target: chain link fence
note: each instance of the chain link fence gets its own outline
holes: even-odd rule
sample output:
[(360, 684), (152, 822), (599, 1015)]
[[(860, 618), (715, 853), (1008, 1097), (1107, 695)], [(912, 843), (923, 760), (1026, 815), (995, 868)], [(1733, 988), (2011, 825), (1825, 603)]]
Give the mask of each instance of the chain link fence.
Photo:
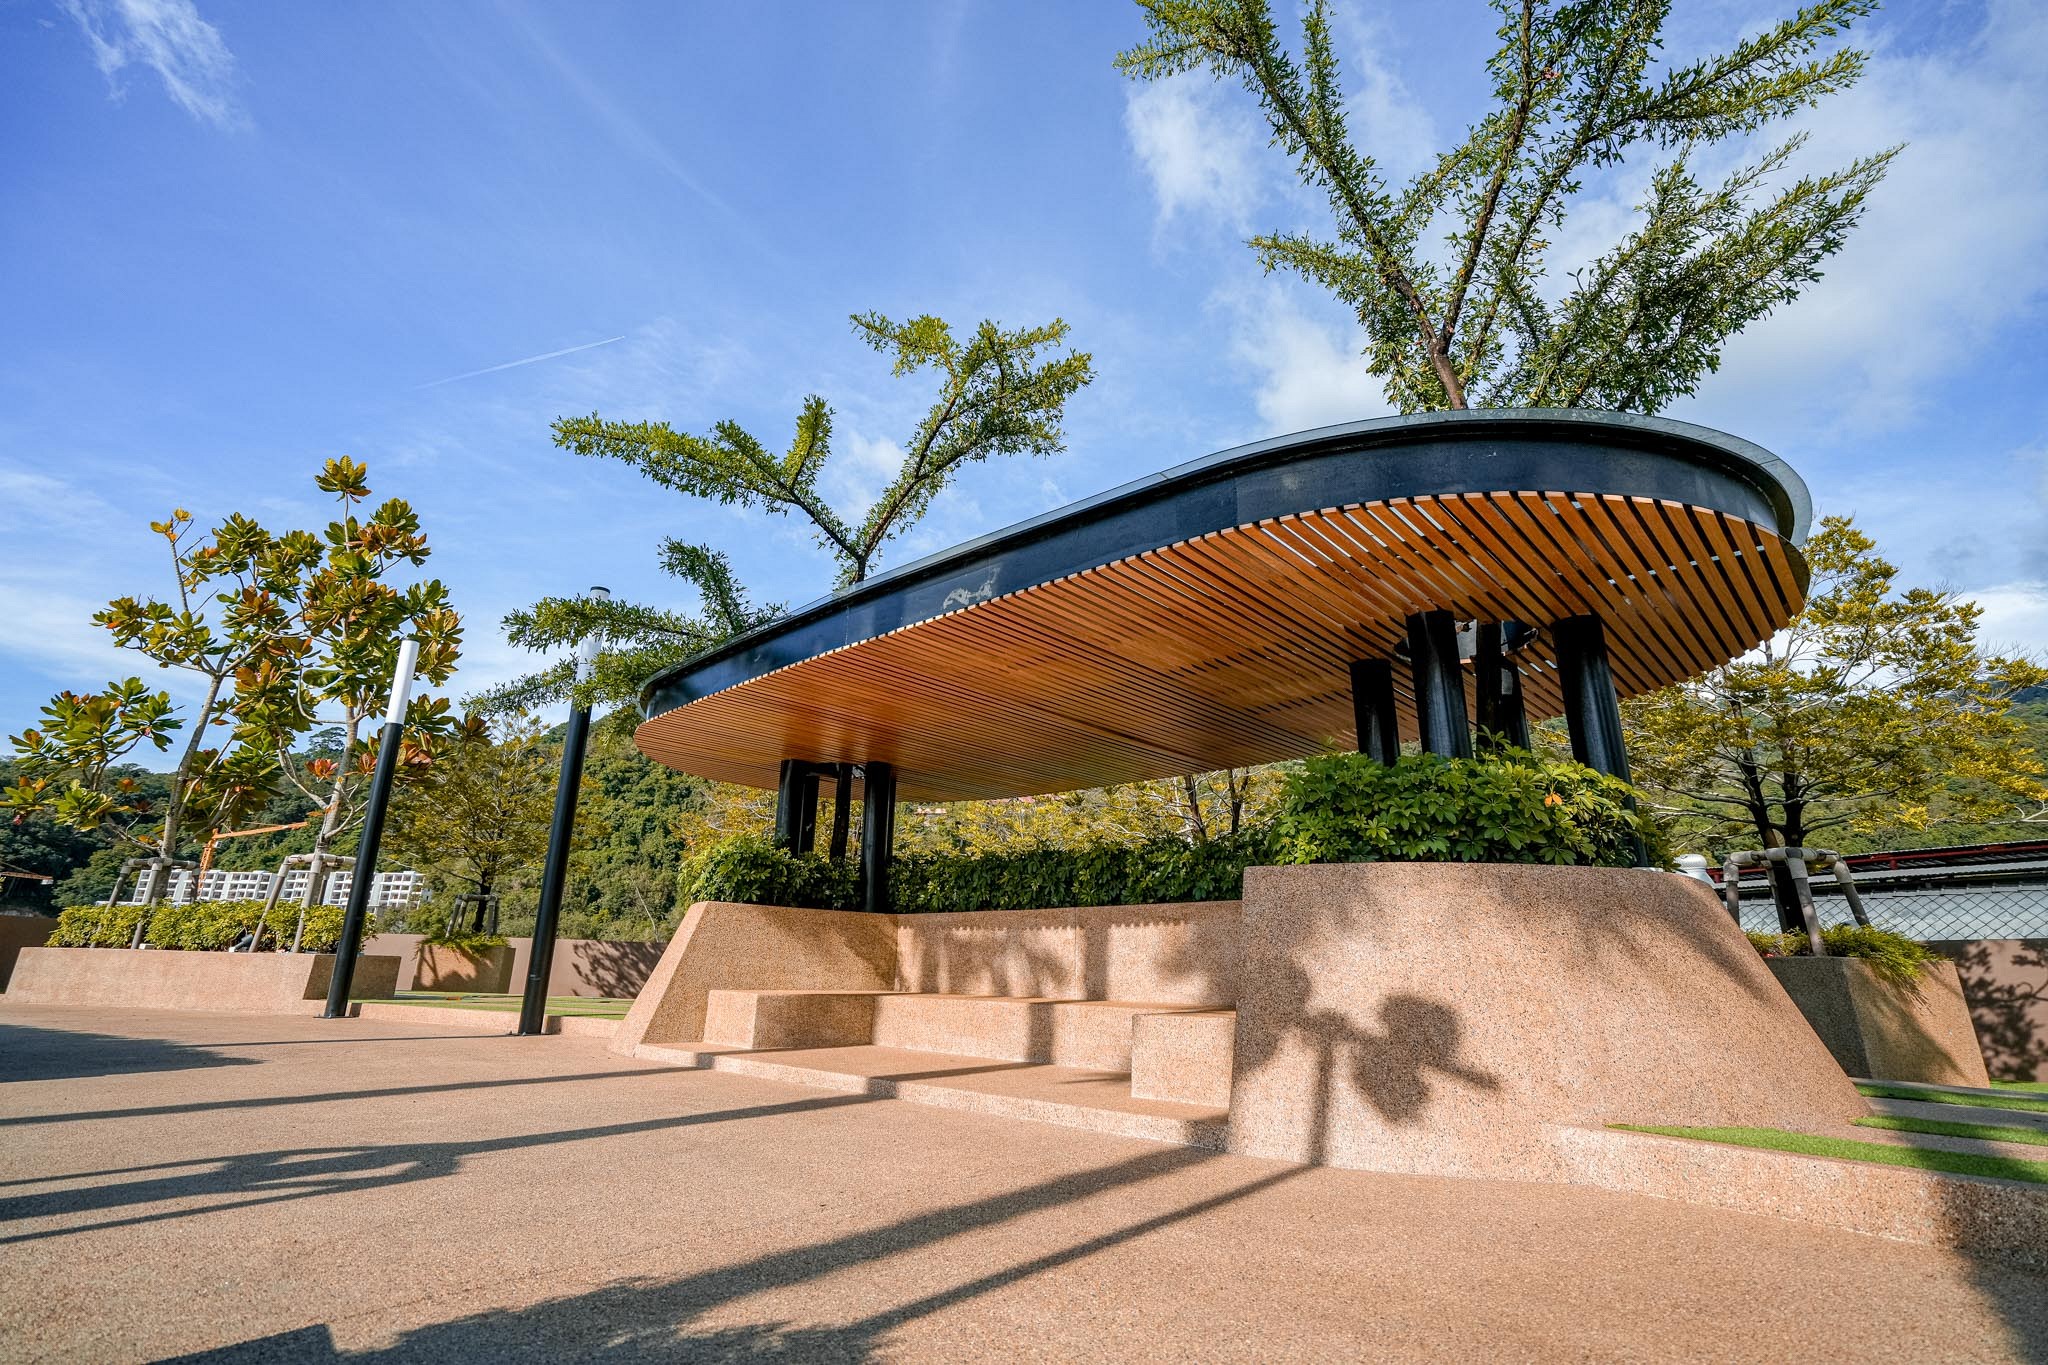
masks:
[[(1848, 860), (1871, 924), (1923, 941), (1950, 940), (2048, 938), (2048, 847), (2037, 844), (1962, 850), (1929, 850), (1853, 857)], [(1766, 876), (1756, 872), (1741, 878), (1741, 926), (1748, 931), (1776, 932), (1780, 924)], [(1824, 927), (1855, 922), (1827, 867), (1810, 868), (1815, 907)]]

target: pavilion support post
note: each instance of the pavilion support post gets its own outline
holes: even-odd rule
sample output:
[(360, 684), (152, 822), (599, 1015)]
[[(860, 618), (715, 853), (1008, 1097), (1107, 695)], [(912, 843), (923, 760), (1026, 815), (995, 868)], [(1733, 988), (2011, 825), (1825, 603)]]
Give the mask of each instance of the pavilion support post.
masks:
[(863, 811), (861, 859), (859, 869), (862, 909), (870, 913), (887, 913), (890, 909), (888, 879), (892, 857), (896, 796), (896, 781), (892, 765), (871, 761), (863, 766)]
[(780, 766), (776, 812), (775, 841), (777, 845), (793, 853), (810, 853), (815, 847), (819, 782), (815, 765), (798, 759), (784, 759)]
[(850, 829), (850, 796), (852, 783), (853, 765), (840, 762), (833, 767), (834, 794), (833, 813), (829, 839), (829, 856), (835, 863), (847, 860)]
[(1432, 611), (1408, 616), (1407, 626), (1416, 710), (1422, 748), (1426, 752), (1462, 759), (1472, 757), (1472, 742), (1458, 652), (1456, 620), (1449, 611)]
[(1579, 763), (1627, 781), (1630, 775), (1616, 690), (1600, 618), (1581, 614), (1554, 622), (1551, 630), (1566, 706), (1565, 715), (1573, 756)]
[(1400, 748), (1392, 663), (1387, 660), (1365, 660), (1351, 662), (1350, 669), (1358, 752), (1384, 764), (1391, 764), (1399, 757)]
[[(1551, 625), (1552, 640), (1566, 705), (1565, 717), (1574, 758), (1584, 765), (1628, 782), (1630, 775), (1617, 692), (1606, 647), (1603, 624), (1597, 616), (1581, 615), (1559, 620)], [(1637, 864), (1647, 862), (1647, 850), (1639, 837), (1634, 841)]]
[(1481, 744), (1502, 743), (1525, 750), (1530, 748), (1530, 738), (1518, 671), (1503, 652), (1504, 622), (1482, 622), (1478, 625), (1474, 660), (1476, 711), (1476, 722)]

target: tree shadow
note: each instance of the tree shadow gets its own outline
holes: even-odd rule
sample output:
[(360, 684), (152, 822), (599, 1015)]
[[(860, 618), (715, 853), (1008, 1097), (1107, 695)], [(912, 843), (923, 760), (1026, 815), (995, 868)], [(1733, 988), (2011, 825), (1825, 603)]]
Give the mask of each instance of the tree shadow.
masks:
[(884, 1268), (888, 1260), (1104, 1193), (1180, 1174), (1217, 1157), (1194, 1149), (1170, 1148), (924, 1213), (823, 1241), (671, 1278), (639, 1277), (514, 1309), (482, 1311), (407, 1331), (391, 1346), (339, 1352), (325, 1327), (309, 1327), (177, 1358), (188, 1362), (324, 1361), (391, 1362), (457, 1359), (504, 1361), (577, 1359), (618, 1364), (679, 1359), (855, 1362), (876, 1359), (886, 1352), (888, 1334), (910, 1322), (1247, 1198), (1303, 1174), (1300, 1167), (1254, 1175), (1226, 1189), (829, 1328), (793, 1325), (785, 1321), (693, 1327), (722, 1306), (744, 1298), (810, 1283), (844, 1270)]
[(2048, 939), (1934, 941), (1928, 944), (1955, 962), (1987, 1067), (1994, 1079), (2039, 1080), (2048, 1077)]
[(178, 1043), (162, 1039), (93, 1033), (70, 1029), (50, 1029), (15, 1023), (0, 1023), (0, 1082), (60, 1080), (256, 1064), (257, 1059), (225, 1055), (205, 1045)]
[[(594, 995), (607, 998), (630, 999), (635, 998), (646, 983), (666, 948), (666, 943), (581, 940), (563, 946), (571, 948), (570, 957), (580, 981), (590, 986)], [(584, 995), (583, 989), (571, 989), (570, 994)]]

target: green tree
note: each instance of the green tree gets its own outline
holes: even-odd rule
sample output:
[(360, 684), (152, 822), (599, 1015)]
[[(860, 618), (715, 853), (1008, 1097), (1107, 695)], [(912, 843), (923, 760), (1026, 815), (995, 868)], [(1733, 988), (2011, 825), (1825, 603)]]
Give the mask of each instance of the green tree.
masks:
[[(318, 904), (335, 845), (360, 823), (380, 740), (363, 733), (388, 704), (397, 654), (407, 635), (420, 641), (416, 678), (435, 687), (451, 678), (461, 653), (461, 622), (441, 581), (433, 578), (399, 587), (385, 580), (401, 565), (421, 566), (431, 553), (416, 513), (404, 500), (391, 498), (361, 519), (356, 510), (372, 496), (364, 464), (344, 458), (328, 461), (315, 486), (336, 498), (340, 516), (324, 530), (324, 555), (313, 563), (298, 600), (289, 650), (239, 674), (231, 711), (250, 738), (267, 738), (278, 773), (318, 808), (305, 904)], [(431, 766), (435, 743), (452, 725), (446, 699), (419, 693), (408, 700), (398, 772), (403, 780), (415, 780)], [(295, 765), (292, 750), (314, 726), (324, 726), (333, 755)]]
[[(425, 873), (436, 894), (502, 895), (524, 885), (546, 858), (560, 750), (535, 723), (515, 716), (495, 738), (481, 718), (469, 717), (420, 780), (402, 791), (392, 805), (385, 845), (392, 859)], [(483, 930), (484, 904), (478, 901), (471, 930)]]
[[(71, 828), (107, 834), (162, 860), (246, 818), (290, 783), (323, 808), (315, 849), (324, 854), (358, 810), (351, 800), (375, 760), (356, 743), (363, 719), (383, 708), (399, 636), (411, 630), (422, 638), (420, 675), (432, 684), (447, 680), (459, 651), (459, 622), (440, 583), (429, 581), (398, 589), (382, 580), (396, 565), (421, 563), (428, 552), (414, 512), (395, 498), (360, 520), (353, 509), (369, 497), (364, 465), (344, 459), (327, 461), (315, 485), (340, 500), (343, 515), (322, 535), (299, 529), (276, 535), (239, 513), (195, 540), (190, 513), (180, 509), (151, 528), (168, 543), (176, 598), (118, 597), (94, 617), (120, 647), (194, 676), (204, 693), (198, 706), (181, 716), (169, 695), (131, 678), (93, 694), (60, 693), (43, 711), (43, 723), (15, 737), (15, 781), (0, 796), (0, 806), (18, 819), (45, 815)], [(127, 764), (134, 753), (167, 750), (179, 729), (187, 732), (164, 799), (154, 799)], [(445, 724), (446, 702), (422, 697), (408, 710), (411, 768), (425, 759), (427, 738)], [(284, 760), (325, 715), (343, 736), (338, 755), (300, 769)], [(152, 900), (167, 889), (159, 875), (152, 878)]]
[[(1089, 354), (1059, 349), (1070, 328), (1062, 320), (1009, 331), (987, 320), (962, 341), (943, 320), (927, 315), (899, 322), (871, 312), (851, 318), (857, 335), (891, 360), (896, 377), (931, 371), (939, 382), (932, 406), (904, 443), (905, 456), (894, 477), (861, 515), (833, 508), (816, 486), (831, 454), (833, 412), (822, 396), (810, 395), (800, 406), (790, 447), (777, 454), (733, 420), (719, 421), (703, 436), (681, 433), (662, 421), (611, 422), (595, 414), (555, 422), (555, 444), (581, 455), (620, 460), (659, 484), (690, 496), (806, 519), (839, 567), (838, 584), (855, 584), (870, 575), (886, 543), (911, 527), (963, 467), (999, 455), (1047, 455), (1062, 449), (1064, 403), (1093, 377)], [(475, 700), (490, 709), (531, 708), (577, 693), (588, 701), (630, 704), (646, 677), (781, 613), (780, 606), (750, 606), (722, 553), (672, 539), (660, 546), (663, 568), (694, 586), (703, 604), (697, 616), (627, 603), (551, 598), (504, 618), (510, 642), (542, 652), (601, 632), (608, 644), (589, 682), (577, 688), (569, 662), (526, 676)]]
[[(1797, 295), (1844, 240), (1897, 148), (1784, 184), (1796, 136), (1713, 184), (1698, 172), (1713, 144), (1750, 134), (1855, 82), (1865, 63), (1860, 51), (1815, 52), (1875, 6), (1875, 0), (1821, 0), (1717, 54), (1655, 70), (1670, 0), (1499, 0), (1502, 45), (1488, 63), (1494, 104), (1461, 141), (1405, 186), (1390, 185), (1369, 149), (1352, 137), (1327, 0), (1306, 5), (1298, 55), (1288, 49), (1265, 0), (1142, 0), (1151, 38), (1117, 57), (1118, 67), (1139, 80), (1203, 69), (1248, 88), (1305, 185), (1329, 200), (1335, 239), (1268, 233), (1249, 242), (1266, 268), (1294, 270), (1352, 308), (1368, 338), (1367, 357), (1402, 412), (1474, 406), (1589, 407), (1650, 413), (1699, 386), (1730, 336)], [(1586, 176), (1620, 163), (1641, 148), (1671, 154), (1651, 178), (1637, 227), (1556, 289), (1549, 286), (1546, 257)], [(1445, 251), (1432, 250), (1424, 236), (1446, 225)]]
[(1976, 641), (1982, 610), (1953, 592), (1897, 586), (1897, 570), (1847, 518), (1825, 518), (1805, 549), (1814, 576), (1806, 607), (1784, 630), (1753, 653), (1686, 683), (1633, 699), (1623, 706), (1634, 780), (1678, 831), (1717, 846), (1803, 846), (1878, 828), (1924, 829), (1942, 823), (2021, 821), (2048, 800), (2041, 757), (2030, 747), (2028, 720), (2010, 706), (2015, 694), (2048, 681), (2048, 671), (2028, 660), (1987, 654)]

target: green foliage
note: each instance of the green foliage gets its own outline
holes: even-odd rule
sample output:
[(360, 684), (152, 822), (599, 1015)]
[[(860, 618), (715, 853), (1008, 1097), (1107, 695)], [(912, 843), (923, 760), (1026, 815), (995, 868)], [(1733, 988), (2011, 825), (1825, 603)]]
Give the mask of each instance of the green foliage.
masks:
[[(394, 798), (386, 838), (390, 860), (422, 871), (439, 893), (509, 893), (539, 869), (546, 854), (558, 779), (560, 747), (524, 716), (510, 718), (497, 738), (479, 718), (470, 717), (459, 727), (421, 778)], [(583, 838), (600, 817), (598, 811), (584, 810), (576, 831)]]
[[(1896, 149), (1789, 182), (1780, 172), (1801, 141), (1795, 138), (1717, 181), (1701, 183), (1699, 167), (1720, 161), (1713, 144), (1752, 133), (1854, 83), (1865, 64), (1860, 51), (1816, 52), (1875, 6), (1875, 0), (1821, 0), (1705, 59), (1660, 62), (1670, 0), (1499, 0), (1501, 48), (1488, 63), (1493, 105), (1459, 143), (1403, 188), (1389, 184), (1367, 146), (1354, 141), (1327, 0), (1305, 5), (1298, 55), (1285, 44), (1266, 0), (1140, 0), (1151, 35), (1116, 61), (1133, 78), (1150, 80), (1198, 70), (1241, 83), (1263, 108), (1276, 145), (1294, 160), (1302, 183), (1328, 200), (1336, 239), (1269, 233), (1250, 242), (1266, 268), (1295, 270), (1352, 308), (1367, 335), (1370, 366), (1402, 412), (1474, 406), (1591, 407), (1650, 413), (1697, 388), (1730, 336), (1801, 292), (1854, 225)], [(1568, 288), (1548, 287), (1546, 257), (1586, 176), (1620, 164), (1638, 150), (1676, 153), (1651, 174), (1636, 229), (1571, 276)], [(1425, 243), (1446, 226), (1443, 252)]]
[[(265, 909), (262, 901), (159, 903), (150, 918), (146, 942), (153, 949), (196, 951), (226, 951), (257, 926)], [(128, 948), (145, 906), (125, 905), (85, 905), (68, 907), (61, 912), (49, 946)], [(303, 952), (328, 952), (339, 942), (344, 912), (340, 906), (319, 905), (308, 908), (300, 946)], [(301, 907), (282, 903), (272, 909), (265, 923), (265, 947), (290, 947)]]
[(1290, 773), (1275, 822), (1275, 857), (1279, 862), (1410, 861), (1505, 862), (1624, 866), (1633, 864), (1637, 836), (1652, 849), (1652, 863), (1666, 863), (1659, 830), (1630, 810), (1628, 784), (1575, 763), (1504, 748), (1483, 759), (1459, 761), (1428, 754), (1405, 755), (1389, 766), (1354, 753), (1312, 757)]
[(1274, 861), (1270, 833), (1256, 829), (1194, 843), (1171, 838), (1134, 844), (1095, 843), (1071, 848), (1043, 848), (975, 856), (927, 855), (898, 858), (891, 867), (891, 907), (900, 914), (968, 910), (1009, 910), (1102, 905), (1152, 904), (1235, 899), (1241, 895), (1244, 868)]
[(1991, 655), (1977, 643), (1982, 609), (1951, 591), (1899, 587), (1896, 570), (1849, 518), (1825, 518), (1804, 549), (1813, 574), (1806, 606), (1785, 629), (1754, 652), (1687, 682), (1623, 704), (1634, 779), (1672, 822), (1693, 837), (1726, 847), (1837, 845), (1837, 837), (1883, 829), (1894, 835), (1958, 823), (1983, 828), (2048, 812), (2048, 779), (2025, 717), (2013, 713), (2012, 698), (2048, 679), (2048, 671), (2027, 659)]
[[(1921, 974), (1927, 966), (1942, 959), (1941, 955), (1919, 942), (1885, 928), (1839, 925), (1822, 929), (1823, 944), (1830, 956), (1859, 958), (1869, 963), (1880, 978), (1893, 985), (1917, 994)], [(1749, 932), (1748, 938), (1762, 955), (1788, 957), (1811, 955), (1811, 943), (1803, 930), (1774, 933)]]
[(855, 866), (850, 862), (835, 862), (814, 854), (794, 855), (759, 835), (741, 835), (714, 846), (685, 863), (680, 878), (687, 902), (718, 901), (843, 910), (857, 908), (859, 893)]
[[(400, 639), (409, 633), (421, 641), (418, 675), (430, 685), (447, 681), (460, 651), (460, 622), (438, 580), (395, 586), (384, 579), (400, 565), (418, 566), (429, 554), (417, 516), (403, 500), (390, 499), (362, 518), (357, 507), (371, 496), (363, 464), (329, 459), (313, 483), (339, 502), (340, 515), (322, 534), (302, 529), (275, 535), (244, 515), (230, 515), (205, 536), (194, 535), (192, 514), (180, 508), (150, 529), (167, 543), (173, 591), (161, 598), (120, 596), (93, 617), (119, 647), (197, 678), (205, 697), (188, 715), (177, 715), (167, 692), (150, 690), (134, 677), (92, 694), (61, 693), (43, 708), (43, 723), (14, 737), (14, 783), (0, 793), (0, 806), (18, 818), (44, 816), (80, 830), (105, 831), (145, 851), (172, 855), (194, 836), (236, 826), (291, 784), (326, 810), (315, 845), (323, 850), (354, 821), (375, 750), (357, 745), (363, 719), (382, 709)], [(120, 761), (145, 746), (164, 752), (179, 729), (186, 732), (165, 800), (151, 799)], [(433, 737), (447, 725), (446, 701), (422, 695), (407, 709), (406, 773), (425, 764)], [(287, 761), (296, 743), (336, 711), (343, 738), (337, 756), (300, 767)]]
[(74, 905), (60, 910), (57, 925), (47, 942), (50, 947), (128, 947), (145, 908), (139, 905)]
[[(1289, 773), (1273, 820), (1205, 840), (1167, 838), (1020, 848), (970, 855), (931, 853), (897, 857), (891, 868), (892, 909), (902, 913), (1160, 903), (1237, 898), (1246, 866), (1350, 861), (1475, 861), (1630, 865), (1638, 833), (1658, 848), (1657, 831), (1629, 809), (1627, 785), (1571, 762), (1544, 760), (1513, 750), (1468, 762), (1414, 754), (1387, 766), (1354, 754), (1311, 759)], [(715, 845), (685, 864), (680, 881), (686, 901), (717, 900), (843, 909), (859, 908), (855, 868), (811, 855), (793, 856), (762, 837), (747, 834)]]
[[(798, 512), (838, 564), (840, 585), (866, 579), (885, 544), (911, 527), (962, 468), (993, 456), (1051, 454), (1062, 448), (1064, 403), (1093, 377), (1089, 355), (1059, 349), (1069, 330), (1063, 321), (1010, 330), (986, 320), (962, 341), (943, 320), (926, 315), (899, 322), (872, 312), (852, 317), (856, 334), (890, 359), (895, 376), (933, 372), (940, 391), (903, 446), (905, 456), (894, 477), (858, 518), (833, 508), (818, 489), (818, 476), (831, 456), (833, 413), (823, 397), (812, 394), (801, 403), (788, 450), (776, 452), (733, 420), (717, 421), (704, 436), (680, 432), (663, 421), (609, 422), (597, 414), (555, 422), (555, 444), (582, 456), (619, 460), (659, 484), (689, 496), (781, 515)], [(782, 605), (753, 606), (718, 550), (670, 538), (658, 550), (664, 570), (695, 587), (702, 606), (695, 616), (632, 603), (550, 598), (503, 618), (510, 642), (544, 652), (597, 635), (606, 642), (589, 676), (581, 679), (568, 659), (471, 699), (471, 704), (487, 710), (532, 709), (569, 698), (627, 707), (644, 681), (664, 669), (781, 615)]]

